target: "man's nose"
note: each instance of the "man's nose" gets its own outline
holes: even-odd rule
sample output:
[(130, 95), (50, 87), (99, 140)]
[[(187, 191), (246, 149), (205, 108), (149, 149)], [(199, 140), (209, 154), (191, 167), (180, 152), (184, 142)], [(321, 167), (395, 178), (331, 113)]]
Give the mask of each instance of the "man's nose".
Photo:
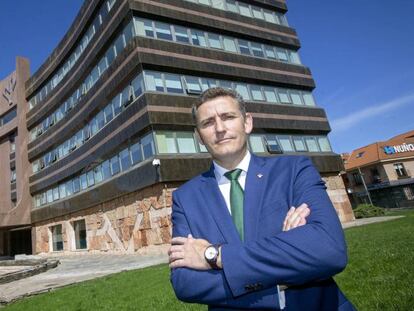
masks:
[(216, 124), (215, 128), (216, 132), (223, 132), (225, 130), (225, 126), (223, 121), (219, 118), (216, 121), (215, 126)]

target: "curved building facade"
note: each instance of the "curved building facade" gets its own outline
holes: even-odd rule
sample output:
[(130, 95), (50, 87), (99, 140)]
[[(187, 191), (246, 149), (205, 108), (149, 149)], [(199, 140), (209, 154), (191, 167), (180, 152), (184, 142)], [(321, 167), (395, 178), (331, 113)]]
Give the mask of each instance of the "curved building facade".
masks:
[(289, 26), (285, 15), (287, 8), (284, 1), (176, 0), (91, 0), (84, 3), (68, 32), (43, 65), (26, 83), (28, 146), (28, 153), (31, 169), (29, 180), (32, 203), (33, 244), (35, 253), (90, 251), (136, 252), (150, 246), (168, 244), (171, 237), (171, 193), (179, 185), (209, 167), (211, 161), (203, 146), (195, 139), (190, 107), (202, 91), (215, 85), (235, 89), (246, 99), (248, 110), (254, 115), (255, 130), (248, 141), (251, 152), (264, 155), (281, 154), (304, 154), (310, 156), (327, 182), (329, 193), (342, 221), (353, 219), (352, 212), (339, 172), (342, 168), (341, 158), (332, 151), (327, 137), (330, 127), (324, 110), (315, 103), (312, 94), (315, 85), (309, 68), (302, 64), (298, 52), (300, 44), (295, 30)]

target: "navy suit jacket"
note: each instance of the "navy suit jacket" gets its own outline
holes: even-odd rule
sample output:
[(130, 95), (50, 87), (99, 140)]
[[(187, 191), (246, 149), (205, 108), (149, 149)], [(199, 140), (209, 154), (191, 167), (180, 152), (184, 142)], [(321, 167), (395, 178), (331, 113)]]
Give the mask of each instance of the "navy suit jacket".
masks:
[[(222, 270), (199, 271), (186, 268), (177, 268), (171, 270), (171, 281), (178, 299), (188, 302), (208, 304), (211, 310), (232, 309), (280, 309), (276, 284), (290, 285), (286, 292), (286, 310), (353, 310), (352, 306), (341, 292), (331, 277), (344, 269), (347, 262), (346, 246), (342, 229), (334, 208), (326, 192), (326, 187), (319, 174), (307, 157), (287, 156), (265, 158), (252, 155), (246, 179), (244, 205), (244, 243), (240, 239), (216, 180), (213, 165), (209, 171), (190, 180), (173, 193), (173, 208), (172, 213), (173, 237), (181, 236), (185, 237), (191, 233), (194, 238), (203, 238), (214, 244), (222, 244)], [(311, 212), (305, 225), (283, 233), (283, 221), (290, 207), (297, 207), (303, 203), (307, 203)]]

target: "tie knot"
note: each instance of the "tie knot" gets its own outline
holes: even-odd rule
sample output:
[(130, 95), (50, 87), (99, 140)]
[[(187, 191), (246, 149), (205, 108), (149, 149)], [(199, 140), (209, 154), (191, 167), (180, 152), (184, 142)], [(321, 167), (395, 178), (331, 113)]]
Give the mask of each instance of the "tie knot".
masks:
[(242, 169), (234, 169), (234, 170), (226, 172), (224, 175), (225, 175), (225, 177), (231, 181), (237, 180), (235, 181), (237, 181), (239, 177), (242, 172)]

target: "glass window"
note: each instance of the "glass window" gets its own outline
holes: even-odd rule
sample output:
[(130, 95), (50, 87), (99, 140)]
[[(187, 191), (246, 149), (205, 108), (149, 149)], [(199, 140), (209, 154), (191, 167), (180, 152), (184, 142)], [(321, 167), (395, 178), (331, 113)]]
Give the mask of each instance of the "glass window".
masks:
[(111, 46), (107, 51), (105, 55), (106, 58), (108, 63), (108, 66), (112, 64), (112, 63), (115, 58), (115, 51), (114, 46)]
[(236, 1), (234, 0), (226, 0), (226, 3), (228, 11), (236, 13), (239, 13), (236, 3)]
[(250, 100), (250, 98), (247, 86), (246, 84), (236, 83), (236, 91), (241, 95), (244, 100)]
[(231, 52), (237, 52), (237, 49), (235, 39), (227, 37), (223, 37), (223, 41), (224, 47), (225, 50)]
[(87, 181), (87, 177), (86, 172), (84, 175), (83, 173), (80, 177), (80, 188), (83, 190), (87, 188), (88, 186)]
[(273, 23), (278, 23), (278, 21), (274, 19), (274, 17), (273, 12), (264, 9), (263, 11), (264, 15), (264, 19), (268, 22)]
[(238, 2), (239, 6), (240, 14), (248, 17), (252, 17), (252, 13), (251, 13), (249, 5), (241, 2)]
[(88, 187), (90, 187), (94, 185), (95, 183), (94, 174), (93, 170), (91, 170), (87, 172)]
[(249, 139), (250, 143), (250, 147), (252, 152), (256, 152), (260, 153), (261, 152), (265, 152), (265, 148), (263, 143), (262, 136), (260, 135), (250, 135)]
[(146, 86), (147, 90), (151, 91), (155, 91), (164, 92), (164, 88), (162, 78), (161, 73), (155, 72), (146, 72), (145, 74), (145, 78)]
[(123, 50), (125, 46), (124, 37), (122, 34), (120, 35), (119, 35), (114, 44), (114, 47), (116, 52), (116, 56), (120, 55), (120, 54)]
[(79, 177), (75, 177), (73, 180), (73, 192), (76, 193), (80, 191), (80, 179)]
[(124, 171), (130, 168), (131, 166), (131, 159), (129, 151), (129, 149), (127, 148), (123, 150), (119, 153), (119, 155), (121, 166), (121, 170)]
[(123, 32), (126, 45), (130, 42), (134, 35), (133, 32), (133, 28), (132, 23), (129, 23), (125, 28)]
[(315, 104), (313, 96), (311, 93), (303, 92), (302, 93), (302, 94), (305, 105), (310, 106), (315, 106)]
[(65, 198), (66, 196), (66, 184), (60, 184), (59, 187), (59, 195), (61, 199)]
[(109, 179), (112, 175), (111, 173), (110, 162), (111, 161), (107, 160), (103, 162), (101, 166), (102, 166), (102, 174), (103, 180)]
[(212, 7), (222, 10), (225, 10), (225, 0), (211, 0), (212, 2)]
[(73, 185), (72, 180), (70, 180), (66, 182), (66, 196), (71, 196), (73, 193)]
[(260, 101), (264, 101), (264, 98), (262, 93), (261, 88), (260, 86), (252, 85), (251, 84), (250, 88), (253, 100)]
[[(144, 27), (144, 20), (140, 18), (134, 18), (135, 33), (139, 36), (146, 36), (146, 33)], [(149, 37), (153, 37), (151, 36), (149, 35)]]
[(97, 114), (96, 119), (96, 120), (98, 127), (98, 129), (101, 129), (105, 124), (105, 120), (104, 113), (105, 112), (101, 111)]
[(177, 132), (176, 135), (178, 148), (180, 153), (197, 153), (194, 139), (193, 134), (192, 132)]
[(149, 134), (142, 138), (141, 143), (143, 149), (144, 159), (146, 159), (150, 157), (155, 154), (155, 150), (154, 145), (152, 133)]
[(52, 247), (53, 251), (62, 251), (63, 249), (62, 227), (62, 225), (51, 226), (52, 240)]
[(86, 231), (86, 226), (85, 221), (83, 218), (82, 220), (74, 221), (73, 223), (73, 227), (75, 235), (75, 243), (76, 249), (86, 249), (87, 247), (87, 241), (86, 236), (87, 238)]
[(261, 9), (261, 8), (256, 7), (252, 6), (253, 16), (258, 19), (264, 19), (262, 10)]
[(267, 58), (272, 59), (276, 59), (276, 54), (274, 48), (270, 46), (265, 46), (265, 54)]
[(106, 123), (110, 122), (113, 118), (113, 108), (111, 104), (107, 105), (104, 109), (105, 121)]
[(136, 143), (130, 147), (130, 151), (132, 160), (132, 164), (134, 164), (138, 163), (142, 161), (142, 156), (141, 147), (140, 143)]
[(281, 146), (283, 151), (288, 152), (293, 152), (294, 150), (292, 143), (289, 136), (278, 136), (280, 145)]
[(157, 38), (160, 39), (168, 40), (172, 41), (172, 37), (171, 28), (169, 24), (162, 23), (160, 22), (155, 22), (155, 26)]
[(95, 183), (100, 183), (103, 179), (102, 169), (101, 165), (96, 166), (93, 170), (94, 171), (94, 175)]
[(168, 94), (169, 93), (183, 93), (183, 90), (181, 80), (179, 75), (165, 74), (165, 81)]
[(309, 152), (317, 152), (319, 151), (318, 146), (314, 137), (305, 137), (305, 141)]
[(295, 137), (294, 135), (293, 140), (294, 146), (296, 151), (301, 152), (307, 151), (306, 147), (302, 138), (303, 137)]
[(53, 202), (53, 190), (51, 189), (50, 188), (47, 192), (47, 203), (49, 203)]
[(288, 62), (288, 57), (286, 51), (281, 49), (276, 49), (277, 53), (277, 55), (280, 61), (287, 62)]
[(328, 152), (332, 151), (329, 141), (327, 137), (319, 137), (317, 138), (320, 149), (323, 152)]
[(55, 187), (54, 189), (53, 187), (53, 201), (59, 200), (59, 187)]
[(301, 62), (299, 56), (299, 54), (297, 52), (289, 51), (289, 55), (291, 63), (295, 64), (299, 64), (300, 66)]
[(251, 55), (249, 48), (248, 42), (247, 41), (238, 39), (238, 43), (239, 49), (241, 54), (250, 55)]
[(46, 204), (47, 200), (46, 202), (46, 192), (42, 192), (44, 193), (41, 193), (41, 203), (42, 205)]
[[(144, 28), (145, 36), (155, 38), (153, 25), (152, 21), (146, 20), (144, 20)], [(138, 32), (140, 32), (139, 30)]]
[(175, 38), (176, 41), (179, 42), (185, 43), (189, 43), (189, 38), (187, 30), (187, 28), (179, 26), (174, 26)]
[(141, 74), (137, 76), (131, 83), (132, 86), (135, 94), (135, 99), (143, 93), (143, 83), (142, 74)]
[(252, 52), (253, 52), (253, 55), (257, 57), (264, 57), (263, 48), (262, 50), (262, 45), (257, 43), (250, 43)]
[(201, 46), (206, 47), (207, 47), (207, 44), (205, 34), (204, 32), (197, 30), (191, 30), (191, 36), (193, 45)]
[(292, 100), (293, 104), (298, 105), (303, 105), (301, 99), (300, 93), (297, 91), (290, 91), (290, 96)]
[(219, 81), (220, 87), (228, 89), (232, 89), (231, 90), (233, 89), (232, 82), (228, 81), (221, 80)]
[(185, 76), (185, 80), (187, 88), (187, 92), (191, 94), (199, 94), (203, 91), (202, 90), (200, 86), (199, 78), (190, 76)]
[(122, 110), (122, 94), (119, 94), (111, 101), (114, 114), (114, 116), (118, 115)]
[(278, 101), (277, 96), (273, 88), (268, 87), (264, 87), (264, 92), (266, 99), (267, 102), (273, 103), (277, 103)]
[(98, 126), (98, 121), (96, 117), (94, 117), (90, 122), (90, 126), (91, 136), (97, 133), (98, 129), (99, 129)]
[(178, 152), (177, 147), (175, 143), (174, 134), (173, 132), (157, 132), (156, 134), (156, 138), (158, 150), (159, 153), (176, 153)]
[(290, 104), (291, 102), (290, 98), (287, 91), (288, 90), (278, 89), (278, 93), (280, 100), (282, 103), (286, 103)]
[(98, 65), (99, 71), (99, 75), (102, 75), (108, 67), (107, 60), (108, 59), (104, 56), (101, 60)]
[(269, 152), (274, 153), (282, 153), (282, 150), (280, 146), (276, 137), (272, 135), (270, 136), (271, 135), (267, 136), (266, 135), (267, 148)]
[(408, 176), (408, 175), (403, 163), (396, 163), (394, 164), (393, 165), (394, 169), (397, 174), (398, 177), (404, 177)]
[(118, 174), (120, 171), (120, 167), (118, 155), (116, 155), (110, 159), (111, 169), (112, 175)]
[(208, 33), (209, 44), (211, 48), (219, 49), (223, 49), (221, 44), (220, 37), (219, 35), (211, 33)]
[(209, 88), (216, 87), (217, 85), (217, 84), (216, 80), (212, 79), (208, 79), (202, 78), (201, 81), (202, 90), (204, 91), (208, 89)]

